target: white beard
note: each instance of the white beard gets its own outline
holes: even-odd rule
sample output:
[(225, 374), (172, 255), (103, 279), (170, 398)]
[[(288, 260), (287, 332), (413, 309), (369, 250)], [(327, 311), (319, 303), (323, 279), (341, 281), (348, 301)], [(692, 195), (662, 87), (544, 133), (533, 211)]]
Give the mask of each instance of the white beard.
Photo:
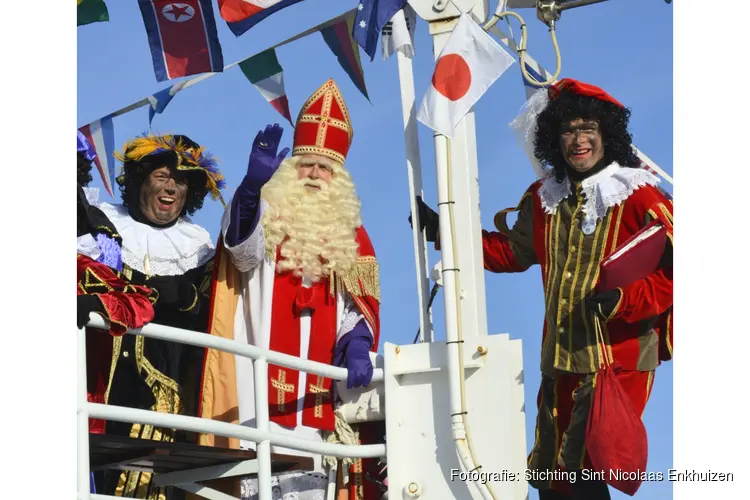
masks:
[[(296, 275), (309, 279), (314, 282), (327, 278), (333, 272), (344, 274), (352, 268), (356, 262), (358, 246), (355, 239), (356, 229), (361, 224), (359, 214), (359, 201), (354, 207), (349, 199), (353, 193), (349, 193), (337, 186), (310, 179), (297, 180), (296, 178), (287, 184), (285, 189), (279, 189), (269, 201), (269, 208), (264, 217), (263, 224), (268, 250), (274, 249), (281, 243), (281, 258), (277, 264), (279, 272), (292, 270)], [(306, 186), (311, 184), (320, 187), (320, 190), (312, 190)]]

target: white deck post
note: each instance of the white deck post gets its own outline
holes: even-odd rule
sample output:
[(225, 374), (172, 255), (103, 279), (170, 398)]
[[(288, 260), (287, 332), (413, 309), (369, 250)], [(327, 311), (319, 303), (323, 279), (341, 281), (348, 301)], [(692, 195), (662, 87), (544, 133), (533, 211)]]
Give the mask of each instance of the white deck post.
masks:
[(417, 296), (420, 309), (419, 336), (420, 342), (432, 342), (434, 338), (432, 319), (428, 306), (430, 290), (429, 283), (430, 271), (428, 261), (427, 243), (423, 234), (419, 229), (419, 216), (416, 203), (416, 196), (423, 196), (421, 166), (416, 116), (415, 93), (412, 60), (405, 56), (400, 50), (396, 53), (398, 65), (405, 139), (406, 159), (410, 198), (410, 208), (412, 216), (413, 240), (416, 264), (417, 290)]
[(88, 423), (89, 417), (88, 411), (86, 349), (86, 334), (85, 329), (78, 329), (78, 372), (77, 376), (78, 394), (77, 414), (78, 424), (78, 447), (77, 452), (78, 478), (77, 482), (78, 496), (78, 500), (89, 500), (90, 496), (90, 475), (89, 452), (89, 427)]
[[(267, 358), (263, 357), (253, 360), (255, 397), (256, 427), (260, 432), (266, 432), (270, 431), (269, 424), (268, 391), (268, 365)], [(256, 450), (258, 465), (258, 482), (259, 500), (272, 500), (271, 479), (270, 441), (266, 439), (257, 443)]]

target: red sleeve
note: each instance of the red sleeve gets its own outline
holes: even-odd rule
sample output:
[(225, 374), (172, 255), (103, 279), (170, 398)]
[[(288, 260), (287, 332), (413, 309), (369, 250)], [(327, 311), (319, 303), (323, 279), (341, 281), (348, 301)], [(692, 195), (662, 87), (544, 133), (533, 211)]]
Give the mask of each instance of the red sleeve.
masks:
[(105, 316), (110, 325), (110, 334), (115, 335), (123, 335), (128, 329), (139, 328), (154, 319), (154, 310), (150, 299), (151, 289), (143, 286), (132, 285), (119, 274), (104, 264), (95, 261), (78, 253), (77, 265), (78, 269), (78, 284), (77, 291), (78, 295), (86, 294), (98, 296), (106, 312)]
[(522, 272), (528, 269), (519, 265), (513, 253), (508, 237), (499, 232), (493, 232), (482, 230), (482, 242), (483, 248), (484, 268), (489, 271), (496, 273), (509, 273)]
[(104, 306), (107, 313), (107, 318), (110, 323), (110, 333), (114, 335), (124, 335), (128, 329), (140, 328), (149, 322), (153, 320), (154, 314), (153, 307), (147, 295), (136, 292), (132, 293), (117, 291), (101, 294), (96, 294)]
[(673, 305), (673, 265), (672, 261), (673, 245), (673, 224), (672, 205), (671, 201), (663, 198), (653, 204), (645, 216), (645, 225), (657, 218), (666, 226), (668, 238), (662, 263), (656, 272), (621, 289), (621, 299), (612, 315), (613, 318), (620, 318), (629, 323), (634, 323), (650, 319), (661, 315), (668, 311)]

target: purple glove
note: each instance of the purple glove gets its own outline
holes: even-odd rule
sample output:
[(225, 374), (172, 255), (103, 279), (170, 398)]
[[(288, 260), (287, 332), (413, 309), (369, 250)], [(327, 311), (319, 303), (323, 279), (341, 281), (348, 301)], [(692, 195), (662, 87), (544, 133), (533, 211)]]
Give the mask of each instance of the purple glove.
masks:
[(362, 318), (352, 330), (341, 338), (337, 344), (334, 351), (334, 364), (348, 368), (347, 388), (361, 387), (368, 386), (372, 380), (373, 372), (373, 367), (370, 357), (370, 351), (372, 344), (372, 338), (364, 320)]
[(265, 131), (259, 131), (253, 143), (249, 159), (247, 172), (236, 192), (233, 200), (227, 237), (227, 241), (230, 246), (235, 246), (245, 240), (254, 230), (259, 218), (258, 206), (262, 187), (268, 182), (288, 153), (290, 148), (285, 148), (277, 155), (278, 147), (284, 130), (277, 124), (272, 125), (267, 125)]

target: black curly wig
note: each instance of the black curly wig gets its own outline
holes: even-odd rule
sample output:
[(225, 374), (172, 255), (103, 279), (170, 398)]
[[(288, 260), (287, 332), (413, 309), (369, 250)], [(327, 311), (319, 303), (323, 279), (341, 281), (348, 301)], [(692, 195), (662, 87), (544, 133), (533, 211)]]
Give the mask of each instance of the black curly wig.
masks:
[(569, 168), (560, 148), (560, 135), (562, 126), (576, 119), (595, 120), (599, 125), (604, 153), (604, 159), (607, 163), (618, 162), (622, 167), (639, 168), (641, 163), (632, 147), (632, 137), (628, 130), (631, 111), (609, 102), (563, 90), (557, 97), (551, 100), (544, 110), (539, 113), (535, 131), (534, 154), (543, 165), (551, 167), (558, 182), (563, 182)]
[(86, 158), (83, 152), (77, 152), (77, 184), (82, 187), (87, 187), (90, 182), (92, 182), (93, 178), (91, 174), (92, 166), (92, 161), (87, 159)]
[[(178, 156), (176, 152), (169, 151), (148, 156), (139, 161), (129, 161), (124, 164), (124, 174), (117, 178), (124, 206), (138, 206), (141, 187), (151, 173), (155, 170), (165, 166), (169, 167), (173, 175), (184, 176), (188, 183), (188, 190), (184, 207), (179, 216), (192, 215), (202, 208), (206, 196), (209, 192), (206, 182), (206, 174), (200, 171), (185, 171), (177, 170)], [(195, 148), (200, 146), (185, 136), (175, 136), (180, 138), (183, 142)]]

